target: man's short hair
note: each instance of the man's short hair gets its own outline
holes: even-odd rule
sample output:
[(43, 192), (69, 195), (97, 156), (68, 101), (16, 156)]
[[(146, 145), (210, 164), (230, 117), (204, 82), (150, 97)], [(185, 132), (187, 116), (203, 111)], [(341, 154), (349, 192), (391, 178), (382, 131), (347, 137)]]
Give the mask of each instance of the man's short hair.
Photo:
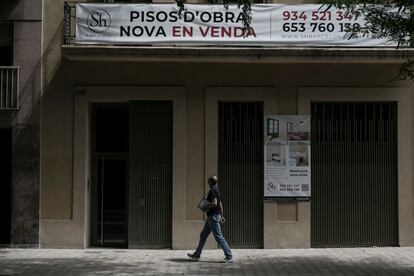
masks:
[(208, 182), (213, 184), (213, 185), (217, 184), (218, 180), (218, 177), (215, 175), (213, 175), (208, 178)]

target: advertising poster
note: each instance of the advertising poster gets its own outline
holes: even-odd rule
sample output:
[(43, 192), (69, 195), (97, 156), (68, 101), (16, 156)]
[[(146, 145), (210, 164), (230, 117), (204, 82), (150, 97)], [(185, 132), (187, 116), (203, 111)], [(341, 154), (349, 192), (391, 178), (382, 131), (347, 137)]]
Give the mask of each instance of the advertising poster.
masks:
[(310, 143), (310, 125), (311, 121), (309, 115), (269, 115), (264, 118), (265, 127), (264, 140), (265, 177), (264, 192), (264, 198), (289, 197), (311, 197)]
[(202, 5), (186, 4), (186, 9), (181, 15), (176, 4), (132, 4), (76, 3), (76, 43), (85, 44), (171, 44), (209, 45), (213, 44), (242, 45), (324, 46), (379, 47), (396, 46), (396, 43), (388, 39), (376, 37), (370, 34), (349, 40), (346, 36), (348, 29), (364, 26), (365, 20), (362, 15), (354, 15), (333, 7), (327, 8), (317, 4), (287, 5), (281, 4), (255, 4), (251, 6), (252, 12), (251, 31), (243, 34), (243, 17), (242, 10), (235, 5), (229, 5), (228, 9), (220, 5)]

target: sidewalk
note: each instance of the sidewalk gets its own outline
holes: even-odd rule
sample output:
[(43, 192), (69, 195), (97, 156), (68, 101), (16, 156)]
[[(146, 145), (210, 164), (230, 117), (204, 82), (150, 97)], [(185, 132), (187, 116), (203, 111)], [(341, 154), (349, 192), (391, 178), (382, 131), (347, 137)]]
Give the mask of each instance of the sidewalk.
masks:
[(82, 250), (72, 249), (0, 249), (0, 275), (133, 275), (254, 275), (372, 275), (376, 276), (385, 275), (414, 275), (414, 247), (396, 248), (351, 248), (329, 249), (289, 249), (267, 250), (233, 250), (235, 262), (231, 264), (220, 263), (224, 254), (219, 250), (206, 250), (198, 263), (185, 258), (188, 250), (132, 250), (110, 249), (86, 249)]

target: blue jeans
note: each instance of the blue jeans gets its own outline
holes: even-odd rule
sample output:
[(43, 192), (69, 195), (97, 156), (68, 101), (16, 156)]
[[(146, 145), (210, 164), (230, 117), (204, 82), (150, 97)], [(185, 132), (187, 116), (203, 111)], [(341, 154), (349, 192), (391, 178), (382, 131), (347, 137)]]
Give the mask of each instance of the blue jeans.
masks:
[(201, 233), (200, 232), (200, 237), (199, 244), (195, 252), (196, 257), (201, 255), (201, 254), (206, 241), (210, 233), (213, 232), (215, 239), (219, 245), (223, 250), (226, 257), (228, 258), (232, 258), (232, 253), (225, 239), (222, 234), (221, 229), (220, 223), (221, 219), (221, 215), (217, 214), (218, 215), (208, 216), (203, 229)]

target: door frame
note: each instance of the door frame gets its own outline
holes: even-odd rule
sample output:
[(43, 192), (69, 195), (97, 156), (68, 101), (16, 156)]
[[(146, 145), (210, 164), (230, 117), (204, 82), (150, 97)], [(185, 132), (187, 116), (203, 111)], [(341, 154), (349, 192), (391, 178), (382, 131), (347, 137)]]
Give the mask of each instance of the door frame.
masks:
[(311, 101), (359, 102), (363, 101), (368, 102), (389, 101), (393, 101), (397, 102), (397, 137), (398, 141), (397, 158), (397, 179), (398, 209), (398, 237), (400, 246), (408, 246), (413, 244), (414, 240), (414, 225), (413, 214), (414, 202), (413, 183), (414, 177), (413, 172), (413, 129), (406, 126), (412, 126), (413, 122), (413, 111), (414, 97), (412, 92), (412, 88), (404, 87), (302, 87), (298, 89), (298, 114), (303, 115), (310, 115)]
[[(209, 175), (217, 174), (218, 164), (218, 102), (232, 101), (249, 102), (247, 101), (263, 102), (263, 111), (264, 115), (278, 114), (278, 108), (283, 108), (278, 103), (279, 96), (277, 88), (274, 86), (241, 87), (234, 86), (230, 87), (205, 87), (205, 116), (206, 120), (205, 125), (205, 131), (206, 135), (205, 140), (205, 183), (207, 183), (207, 179)], [(310, 216), (307, 214), (309, 202), (303, 202), (293, 203), (293, 207), (296, 208), (298, 217), (297, 221), (277, 221), (277, 216), (279, 205), (277, 201), (263, 201), (263, 248), (273, 248), (286, 247), (286, 242), (292, 242), (292, 246), (301, 247), (309, 247), (310, 237), (306, 237), (309, 231)], [(301, 237), (305, 237), (304, 239), (296, 239), (293, 242), (286, 238), (287, 236), (291, 237), (292, 232)], [(215, 247), (216, 245), (211, 239), (209, 245)], [(205, 193), (209, 188), (205, 184)], [(283, 235), (280, 233), (287, 233)]]
[(90, 184), (92, 168), (91, 147), (91, 135), (92, 103), (126, 103), (133, 100), (167, 100), (173, 102), (173, 166), (172, 189), (173, 208), (172, 219), (172, 247), (174, 248), (176, 243), (180, 242), (185, 231), (186, 225), (182, 223), (185, 219), (185, 207), (182, 203), (182, 198), (185, 198), (186, 172), (186, 90), (182, 87), (160, 87), (156, 86), (134, 87), (111, 87), (89, 86), (83, 86), (75, 88), (74, 107), (74, 124), (73, 189), (73, 201), (77, 203), (73, 205), (73, 216), (72, 220), (54, 224), (48, 223), (48, 231), (59, 230), (64, 227), (66, 232), (72, 230), (73, 234), (76, 238), (78, 244), (85, 248), (90, 246), (90, 205), (91, 201)]

